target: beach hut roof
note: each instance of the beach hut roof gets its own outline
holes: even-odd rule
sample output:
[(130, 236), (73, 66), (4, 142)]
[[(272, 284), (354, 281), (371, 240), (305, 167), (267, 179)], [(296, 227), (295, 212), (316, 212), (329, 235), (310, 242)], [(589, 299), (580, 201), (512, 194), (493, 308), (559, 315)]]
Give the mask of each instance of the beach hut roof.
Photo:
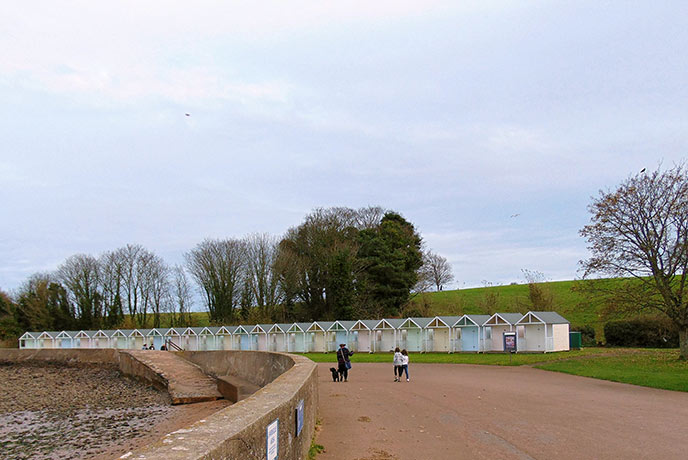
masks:
[(250, 329), (252, 328), (252, 326), (248, 326), (238, 325), (233, 332), (235, 334), (248, 334)]
[(223, 327), (214, 326), (210, 326), (205, 328), (204, 329), (208, 331), (212, 334), (214, 335), (218, 335), (223, 328)]
[(149, 330), (148, 331), (146, 335), (147, 336), (160, 336), (164, 335), (164, 330), (160, 330), (156, 328), (154, 328)]
[(518, 325), (539, 323), (550, 324), (569, 324), (569, 321), (564, 318), (556, 312), (542, 312), (530, 311), (519, 320), (517, 322)]
[(269, 332), (275, 332), (280, 331), (284, 333), (288, 331), (292, 324), (288, 323), (278, 323), (273, 325)]
[(379, 320), (373, 329), (398, 329), (404, 321), (403, 319), (391, 318)]
[(34, 339), (37, 337), (33, 334), (37, 334), (38, 333), (26, 331), (21, 335), (19, 339), (24, 339), (29, 338)]
[(230, 334), (234, 334), (238, 328), (238, 326), (223, 326), (225, 330), (227, 330)]
[(113, 337), (117, 336), (122, 337), (126, 337), (129, 335), (124, 333), (126, 330), (117, 329), (113, 331), (112, 336)]
[(171, 327), (165, 331), (164, 336), (180, 336), (183, 331), (183, 329)]
[(45, 335), (48, 338), (56, 338), (60, 331), (44, 331), (40, 334), (39, 338), (46, 338)]
[(520, 313), (494, 313), (485, 323), (485, 325), (496, 325), (503, 324), (514, 325), (524, 316)]
[(429, 326), (432, 327), (452, 327), (462, 316), (436, 316), (431, 322)]
[(252, 333), (266, 333), (270, 330), (271, 326), (272, 325), (261, 324), (257, 324), (249, 331)]
[(490, 315), (473, 314), (471, 315), (463, 315), (453, 326), (482, 326), (490, 317)]
[(417, 317), (410, 317), (405, 319), (399, 327), (400, 328), (419, 327), (417, 328), (424, 329), (431, 322), (433, 318)]
[(369, 330), (373, 330), (379, 321), (377, 320), (359, 320), (354, 323), (350, 330), (361, 330), (365, 329)]
[(341, 321), (337, 321), (334, 323), (339, 323), (345, 330), (350, 331), (351, 329), (357, 321), (351, 320), (343, 320)]
[(73, 338), (73, 335), (70, 335), (68, 331), (62, 331), (54, 338)]
[(298, 323), (293, 323), (289, 330), (291, 332), (296, 332), (296, 329), (301, 330), (299, 331), (305, 332), (312, 323), (308, 323), (300, 322)]

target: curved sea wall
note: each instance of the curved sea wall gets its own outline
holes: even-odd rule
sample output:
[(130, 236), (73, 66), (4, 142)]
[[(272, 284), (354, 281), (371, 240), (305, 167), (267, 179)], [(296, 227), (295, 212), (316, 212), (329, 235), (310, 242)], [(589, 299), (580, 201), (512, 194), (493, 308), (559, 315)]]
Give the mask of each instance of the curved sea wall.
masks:
[[(140, 459), (181, 460), (196, 459), (248, 459), (253, 458), (294, 460), (306, 458), (315, 427), (318, 402), (316, 364), (305, 357), (280, 353), (240, 351), (212, 351), (208, 352), (181, 352), (181, 356), (196, 364), (207, 373), (217, 378), (232, 376), (245, 380), (261, 388), (250, 396), (184, 429), (167, 435), (156, 443), (144, 449), (126, 455), (121, 458)], [(0, 350), (0, 361), (21, 361), (34, 359), (52, 361), (106, 363), (120, 364), (120, 353), (113, 349), (71, 350), (46, 349), (36, 350)]]

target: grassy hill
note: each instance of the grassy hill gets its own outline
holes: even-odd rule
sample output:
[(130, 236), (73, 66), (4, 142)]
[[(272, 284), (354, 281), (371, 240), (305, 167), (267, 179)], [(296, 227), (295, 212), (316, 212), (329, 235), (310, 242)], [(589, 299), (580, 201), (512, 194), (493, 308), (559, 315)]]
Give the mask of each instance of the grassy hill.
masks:
[[(524, 313), (533, 308), (529, 298), (529, 289), (527, 284), (511, 285), (436, 292), (420, 294), (413, 298), (411, 310), (415, 309), (424, 316), (474, 314), (491, 314), (495, 312), (519, 312)], [(552, 310), (557, 312), (570, 321), (572, 328), (587, 325), (594, 327), (598, 338), (603, 337), (603, 329), (605, 320), (602, 316), (601, 311), (602, 305), (598, 302), (589, 300), (581, 293), (572, 289), (579, 281), (560, 281), (554, 282), (540, 283), (538, 286), (552, 297), (554, 306)]]

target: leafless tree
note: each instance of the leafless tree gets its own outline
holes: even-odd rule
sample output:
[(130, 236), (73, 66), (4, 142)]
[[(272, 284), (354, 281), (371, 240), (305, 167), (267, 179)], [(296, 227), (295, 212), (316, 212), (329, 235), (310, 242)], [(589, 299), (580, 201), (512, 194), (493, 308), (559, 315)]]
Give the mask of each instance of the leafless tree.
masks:
[(454, 280), (451, 266), (444, 257), (427, 250), (423, 255), (423, 265), (419, 271), (419, 283), (416, 287), (428, 289), (431, 285), (435, 287), (437, 291), (441, 291), (446, 284)]
[(219, 240), (207, 239), (200, 243), (195, 248), (185, 255), (188, 270), (197, 283), (204, 297), (211, 321), (216, 322), (230, 321), (235, 320), (244, 273), (245, 263), (245, 246), (242, 241), (234, 239)]
[(257, 306), (262, 308), (269, 307), (274, 307), (278, 302), (278, 279), (274, 270), (274, 266), (277, 255), (278, 239), (268, 234), (255, 234), (245, 237), (247, 270), (246, 274), (253, 298)]
[(124, 314), (122, 304), (122, 292), (123, 270), (124, 270), (123, 261), (118, 257), (116, 252), (105, 252), (99, 259), (101, 290), (103, 298), (103, 309), (106, 313), (105, 323), (106, 327), (113, 327), (119, 324), (123, 320)]
[(641, 173), (627, 179), (614, 190), (601, 191), (589, 207), (592, 222), (579, 232), (588, 240), (591, 258), (581, 262), (586, 279), (597, 276), (627, 278), (621, 287), (610, 289), (610, 283), (601, 282), (592, 283), (615, 309), (627, 311), (654, 311), (664, 313), (679, 329), (680, 359), (688, 359), (688, 304), (685, 293), (688, 270), (688, 177), (684, 164), (663, 171), (659, 168), (651, 173)]
[(161, 314), (166, 308), (166, 303), (169, 303), (170, 284), (169, 277), (170, 270), (162, 258), (156, 255), (151, 260), (147, 267), (148, 271), (147, 279), (150, 292), (150, 299), (151, 311), (153, 315), (153, 328), (161, 327)]
[(70, 257), (63, 262), (59, 267), (57, 271), (57, 279), (66, 287), (70, 300), (76, 305), (78, 317), (86, 324), (94, 326), (99, 326), (103, 315), (100, 288), (100, 266), (97, 259), (92, 256), (84, 254), (78, 254)]
[(186, 272), (182, 266), (176, 265), (172, 271), (171, 301), (170, 304), (172, 307), (172, 325), (186, 326), (190, 325), (190, 313), (193, 303), (193, 297), (190, 284)]

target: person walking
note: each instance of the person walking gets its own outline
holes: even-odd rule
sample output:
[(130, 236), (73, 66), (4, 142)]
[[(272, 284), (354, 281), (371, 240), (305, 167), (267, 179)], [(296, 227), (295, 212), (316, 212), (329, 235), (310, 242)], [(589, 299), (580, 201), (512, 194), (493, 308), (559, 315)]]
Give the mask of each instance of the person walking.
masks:
[[(408, 373), (409, 358), (408, 353), (406, 349), (401, 350), (402, 360), (402, 369), (405, 373), (406, 377), (406, 381), (409, 382), (409, 371)], [(401, 379), (402, 374), (400, 369), (399, 375), (399, 379)]]
[(403, 356), (400, 351), (399, 347), (396, 346), (393, 360), (395, 380), (393, 381), (397, 382), (401, 381), (402, 369), (403, 360)]
[[(349, 351), (345, 344), (340, 344), (340, 347), (337, 352), (338, 367), (339, 375), (343, 376), (345, 383), (348, 378), (348, 371), (351, 367), (350, 357), (355, 353)], [(342, 381), (340, 376), (340, 383)]]

